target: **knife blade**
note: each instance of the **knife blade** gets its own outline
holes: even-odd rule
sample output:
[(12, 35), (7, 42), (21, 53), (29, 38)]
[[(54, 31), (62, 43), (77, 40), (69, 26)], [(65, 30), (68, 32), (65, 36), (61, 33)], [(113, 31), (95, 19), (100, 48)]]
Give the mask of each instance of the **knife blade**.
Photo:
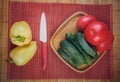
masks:
[(40, 37), (39, 38), (42, 43), (41, 46), (42, 56), (42, 60), (43, 66), (42, 67), (43, 71), (45, 71), (47, 66), (47, 28), (46, 21), (46, 17), (44, 12), (42, 12), (40, 20)]

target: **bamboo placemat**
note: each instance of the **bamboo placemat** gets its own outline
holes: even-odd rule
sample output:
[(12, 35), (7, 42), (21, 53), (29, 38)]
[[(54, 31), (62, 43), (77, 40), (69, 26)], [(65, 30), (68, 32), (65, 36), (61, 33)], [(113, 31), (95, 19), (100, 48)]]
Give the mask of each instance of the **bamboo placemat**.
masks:
[[(9, 17), (9, 30), (10, 28), (14, 22), (23, 20), (28, 22), (30, 25), (32, 30), (33, 40), (37, 41), (37, 44), (38, 48), (36, 54), (32, 60), (26, 65), (22, 67), (19, 67), (13, 64), (8, 64), (8, 79), (72, 79), (70, 78), (77, 79), (111, 79), (113, 74), (111, 73), (113, 72), (112, 67), (112, 50), (109, 50), (104, 56), (92, 69), (87, 72), (83, 73), (78, 73), (74, 71), (69, 68), (64, 64), (59, 59), (55, 54), (51, 48), (49, 43), (48, 46), (48, 67), (46, 71), (47, 72), (43, 72), (41, 68), (42, 68), (41, 59), (41, 45), (39, 39), (39, 28), (40, 16), (43, 11), (46, 13), (48, 33), (48, 42), (50, 42), (50, 39), (52, 35), (59, 26), (61, 24), (70, 16), (76, 12), (79, 11), (86, 12), (86, 13), (94, 15), (98, 20), (106, 23), (111, 31), (112, 31), (112, 10), (111, 12), (112, 5), (91, 5), (65, 4), (54, 4), (42, 3), (38, 3), (30, 2), (32, 3), (14, 2), (10, 2)], [(10, 43), (10, 39), (9, 42), (8, 47), (9, 45), (8, 51), (8, 55), (10, 51), (14, 46)]]

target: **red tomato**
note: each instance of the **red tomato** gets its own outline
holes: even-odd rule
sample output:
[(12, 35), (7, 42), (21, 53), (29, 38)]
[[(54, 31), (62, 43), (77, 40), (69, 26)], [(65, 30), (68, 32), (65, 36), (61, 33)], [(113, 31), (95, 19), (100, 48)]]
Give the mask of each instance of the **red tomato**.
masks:
[(98, 45), (105, 40), (106, 37), (108, 33), (108, 29), (107, 25), (102, 22), (101, 22), (95, 21), (97, 22), (94, 22), (90, 24), (86, 27), (85, 32), (84, 32), (86, 40), (92, 45)]
[(81, 32), (83, 32), (87, 25), (97, 20), (96, 19), (94, 16), (90, 15), (85, 15), (87, 16), (83, 16), (78, 19), (77, 24), (77, 25)]
[(96, 48), (98, 52), (102, 52), (108, 50), (110, 48), (111, 48), (112, 45), (114, 40), (114, 36), (113, 36), (112, 32), (109, 31), (107, 37), (104, 42), (103, 41), (100, 45), (96, 46)]

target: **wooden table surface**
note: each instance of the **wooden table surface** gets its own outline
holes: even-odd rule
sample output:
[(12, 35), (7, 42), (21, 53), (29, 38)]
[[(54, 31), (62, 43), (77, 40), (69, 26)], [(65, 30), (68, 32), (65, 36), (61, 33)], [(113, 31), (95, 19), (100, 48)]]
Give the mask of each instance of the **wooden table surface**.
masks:
[[(57, 3), (68, 3), (85, 4), (112, 4), (113, 6), (113, 31), (115, 38), (113, 48), (113, 62), (114, 74), (114, 78), (111, 80), (90, 80), (80, 79), (82, 80), (78, 79), (61, 79), (45, 80), (7, 80), (7, 63), (3, 60), (7, 58), (7, 53), (8, 45), (7, 47), (8, 39), (7, 41), (8, 35), (7, 37), (8, 33), (8, 4), (9, 0), (0, 0), (0, 82), (119, 82), (120, 80), (120, 9), (119, 4), (120, 6), (120, 0), (11, 0), (14, 1), (22, 1), (26, 2), (31, 1), (40, 2)], [(2, 60), (4, 61), (1, 61)]]

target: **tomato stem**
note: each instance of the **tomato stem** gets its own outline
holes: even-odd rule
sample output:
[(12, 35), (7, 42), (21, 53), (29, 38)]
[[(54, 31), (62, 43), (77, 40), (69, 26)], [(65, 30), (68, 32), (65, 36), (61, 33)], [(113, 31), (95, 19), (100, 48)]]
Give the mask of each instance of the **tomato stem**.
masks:
[(91, 31), (91, 34), (94, 35), (95, 34), (94, 31)]

